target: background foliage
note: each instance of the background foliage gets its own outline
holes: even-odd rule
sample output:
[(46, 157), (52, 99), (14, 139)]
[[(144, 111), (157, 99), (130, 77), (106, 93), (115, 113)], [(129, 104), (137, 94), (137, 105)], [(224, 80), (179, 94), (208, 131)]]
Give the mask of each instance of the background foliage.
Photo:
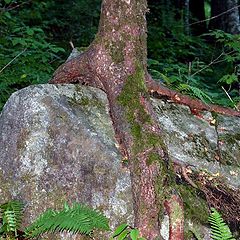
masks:
[(24, 21), (25, 4), (19, 7), (15, 4), (22, 4), (17, 2), (13, 4), (9, 3), (8, 5), (2, 3), (0, 13), (0, 88), (1, 92), (0, 99), (0, 108), (1, 108), (12, 92), (22, 88), (31, 84), (46, 83), (49, 79), (55, 67), (62, 61), (60, 57), (62, 52), (64, 54), (64, 49), (52, 43), (49, 40), (46, 34), (40, 26), (35, 25), (31, 25)]
[[(45, 83), (50, 79), (54, 71), (67, 57), (71, 50), (69, 41), (73, 42), (75, 46), (86, 47), (93, 39), (98, 27), (101, 0), (75, 0), (69, 1), (63, 0), (59, 1), (49, 0), (5, 0), (0, 2), (0, 110), (12, 92), (32, 84)], [(148, 15), (148, 34), (149, 70), (154, 78), (172, 88), (207, 102), (220, 104), (226, 106), (234, 107), (240, 99), (238, 89), (238, 70), (235, 64), (239, 62), (240, 41), (238, 35), (232, 35), (218, 30), (210, 32), (206, 29), (204, 34), (196, 35), (197, 24), (191, 26), (190, 33), (186, 31), (186, 24), (184, 18), (184, 10), (175, 3), (180, 1), (167, 1), (163, 0), (153, 1), (149, 0), (150, 13)], [(211, 9), (209, 1), (205, 1), (205, 15), (209, 17)], [(189, 22), (197, 21), (190, 16)]]

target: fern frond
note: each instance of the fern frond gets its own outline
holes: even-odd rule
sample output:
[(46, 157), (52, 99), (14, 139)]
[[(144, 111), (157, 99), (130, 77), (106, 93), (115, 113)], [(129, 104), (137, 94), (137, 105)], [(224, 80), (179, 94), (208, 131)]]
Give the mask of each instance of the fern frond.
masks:
[(205, 103), (206, 103), (206, 100), (210, 102), (213, 102), (212, 98), (202, 90), (200, 88), (192, 86), (189, 85), (189, 89), (191, 90), (193, 95), (198, 98)]
[(228, 226), (224, 221), (221, 215), (215, 208), (211, 208), (211, 212), (212, 211), (208, 219), (211, 227), (211, 236), (213, 240), (235, 240), (235, 238), (233, 238), (232, 234)]
[(25, 230), (26, 237), (37, 237), (42, 234), (48, 232), (58, 232), (67, 231), (73, 233), (78, 233), (88, 235), (90, 235), (94, 229), (109, 230), (108, 219), (103, 215), (99, 212), (88, 207), (75, 203), (70, 207), (65, 205), (64, 209), (60, 211), (48, 210), (44, 213), (30, 226)]
[(5, 234), (11, 232), (17, 232), (17, 229), (19, 229), (22, 221), (23, 207), (24, 207), (23, 203), (19, 201), (13, 200), (14, 201), (10, 201), (1, 205), (0, 206), (0, 213), (2, 221), (2, 225), (0, 229), (0, 234)]

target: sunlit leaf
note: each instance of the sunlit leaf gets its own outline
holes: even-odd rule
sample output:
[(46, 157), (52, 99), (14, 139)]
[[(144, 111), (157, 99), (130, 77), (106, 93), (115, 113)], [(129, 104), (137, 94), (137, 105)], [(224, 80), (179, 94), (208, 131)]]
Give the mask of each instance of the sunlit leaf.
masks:
[(27, 76), (27, 74), (23, 74), (22, 76), (21, 74), (21, 79), (28, 77)]
[(32, 36), (34, 34), (34, 30), (30, 28), (26, 28), (28, 29), (26, 31), (28, 35)]
[(125, 223), (123, 224), (122, 224), (116, 228), (112, 236), (115, 237), (122, 233), (128, 226), (129, 225)]
[(125, 231), (121, 232), (121, 234), (119, 234), (117, 239), (120, 240), (124, 240), (127, 236), (129, 233), (129, 231), (127, 230), (123, 230)]
[(137, 229), (132, 229), (130, 232), (130, 236), (132, 240), (137, 240), (139, 236), (139, 230)]
[(223, 76), (219, 81), (219, 82), (229, 84), (229, 85), (233, 83), (238, 81), (238, 76), (235, 74), (227, 74)]

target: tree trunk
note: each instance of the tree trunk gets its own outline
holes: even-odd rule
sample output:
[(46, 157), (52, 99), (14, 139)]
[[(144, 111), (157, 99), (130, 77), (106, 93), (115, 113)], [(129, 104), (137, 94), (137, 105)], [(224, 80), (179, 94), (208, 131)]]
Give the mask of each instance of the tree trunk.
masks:
[[(190, 18), (190, 23), (195, 23), (191, 29), (192, 36), (193, 35), (200, 35), (206, 32), (206, 22), (201, 20), (205, 20), (205, 13), (204, 4), (204, 0), (190, 0), (189, 6), (191, 15)], [(199, 23), (196, 23), (197, 22)]]
[(147, 71), (146, 24), (147, 0), (103, 0), (102, 5), (99, 29), (95, 39), (86, 51), (68, 60), (56, 70), (50, 83), (80, 83), (100, 88), (106, 92), (109, 102), (110, 113), (115, 133), (124, 162), (127, 162), (131, 173), (132, 189), (134, 203), (135, 225), (140, 231), (143, 236), (150, 240), (160, 238), (161, 219), (164, 211), (169, 215), (170, 227), (169, 240), (183, 240), (183, 232), (184, 218), (182, 201), (175, 191), (175, 181), (171, 163), (169, 159), (166, 147), (162, 138), (161, 130), (156, 119), (150, 100), (149, 92), (154, 92), (159, 95), (168, 97), (172, 101), (188, 105), (193, 112), (200, 110), (214, 111), (231, 115), (240, 116), (240, 112), (213, 105), (207, 105), (198, 100), (185, 96), (158, 84), (152, 80)]
[(219, 29), (232, 34), (239, 34), (240, 32), (240, 27), (238, 5), (238, 0), (228, 0), (224, 1), (220, 0), (211, 0), (211, 18), (209, 26), (210, 29)]
[(189, 26), (190, 13), (189, 4), (190, 0), (184, 0), (184, 29), (186, 34), (189, 35), (190, 33), (190, 24)]
[[(131, 174), (135, 216), (135, 225), (147, 239), (154, 239), (160, 236), (160, 220), (163, 213), (163, 204), (167, 197), (171, 197), (171, 186), (174, 182), (173, 179), (171, 164), (168, 157), (167, 150), (161, 136), (161, 131), (159, 127), (151, 105), (146, 83), (151, 81), (147, 71), (146, 24), (147, 0), (103, 0), (100, 19), (99, 30), (94, 41), (89, 47), (87, 51), (68, 61), (57, 69), (51, 82), (54, 83), (80, 83), (98, 87), (105, 91), (108, 97), (113, 125), (123, 158), (128, 163)], [(183, 229), (182, 225), (184, 221), (179, 221), (181, 227), (177, 226), (172, 229), (178, 231)], [(175, 204), (179, 204), (178, 200)]]

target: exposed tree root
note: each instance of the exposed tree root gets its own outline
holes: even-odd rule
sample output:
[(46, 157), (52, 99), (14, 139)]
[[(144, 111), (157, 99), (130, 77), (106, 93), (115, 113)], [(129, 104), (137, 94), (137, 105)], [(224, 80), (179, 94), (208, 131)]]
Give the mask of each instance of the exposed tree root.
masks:
[(177, 193), (174, 193), (169, 199), (164, 202), (164, 205), (167, 211), (167, 213), (169, 217), (170, 225), (169, 236), (169, 240), (183, 240), (184, 238), (184, 213), (183, 204), (182, 200)]
[[(175, 185), (167, 149), (162, 138), (162, 133), (150, 101), (149, 92), (161, 97), (166, 97), (174, 102), (189, 106), (192, 112), (197, 115), (197, 111), (207, 110), (240, 117), (240, 112), (213, 105), (207, 105), (198, 100), (192, 99), (160, 85), (153, 81), (147, 71), (147, 52), (146, 35), (147, 29), (146, 24), (147, 0), (122, 1), (121, 5), (118, 0), (103, 0), (102, 5), (99, 29), (94, 41), (85, 52), (69, 60), (57, 69), (50, 83), (78, 83), (102, 89), (107, 95), (109, 103), (110, 115), (112, 120), (116, 138), (119, 144), (123, 158), (128, 160), (131, 174), (132, 189), (134, 205), (135, 225), (147, 239), (152, 240), (160, 235), (160, 227), (159, 217), (163, 212), (163, 202), (170, 218), (170, 240), (183, 240), (183, 206), (182, 201), (176, 193), (169, 198)], [(182, 172), (189, 183), (194, 185), (183, 167)]]
[[(127, 81), (127, 75), (122, 69), (119, 73), (119, 68), (115, 68), (112, 62), (108, 62), (108, 54), (102, 49), (100, 45), (91, 46), (88, 51), (75, 58), (68, 61), (57, 69), (50, 83), (78, 83), (100, 88), (106, 92), (109, 102), (110, 115), (112, 119), (115, 135), (120, 147), (120, 150), (124, 158), (128, 160), (131, 174), (132, 188), (134, 203), (135, 226), (139, 229), (142, 235), (149, 239), (154, 239), (159, 236), (159, 214), (161, 206), (157, 199), (158, 199), (155, 188), (156, 180), (159, 174), (164, 178), (159, 171), (159, 166), (157, 162), (148, 164), (148, 159), (151, 154), (155, 154), (159, 155), (161, 159), (165, 159), (165, 155), (162, 145), (154, 146), (142, 136), (142, 132), (146, 132), (153, 137), (157, 136), (161, 137), (161, 132), (157, 122), (152, 115), (153, 110), (148, 98), (141, 95), (141, 89), (135, 90), (134, 97), (130, 102), (130, 106), (135, 103), (137, 108), (126, 112), (127, 106), (126, 109), (120, 104), (117, 98), (123, 89), (123, 83)], [(138, 141), (143, 143), (140, 147), (136, 145), (136, 141), (130, 128), (135, 124), (139, 125), (141, 130)], [(130, 115), (133, 122), (126, 122), (127, 114)], [(152, 121), (148, 121), (141, 118), (151, 116)], [(112, 65), (112, 72), (107, 69)], [(149, 148), (146, 147), (149, 143)], [(131, 92), (128, 94), (134, 94)]]
[(240, 204), (239, 206), (240, 198), (240, 191), (238, 188), (237, 190), (232, 188), (228, 187), (220, 177), (213, 177), (206, 174), (201, 174), (201, 173), (196, 176), (196, 178), (197, 182), (200, 189), (205, 195), (207, 201), (210, 207), (214, 207), (215, 208), (222, 214), (224, 218), (227, 222), (236, 226), (237, 224), (239, 227), (240, 221)]
[(79, 83), (83, 85), (86, 85), (99, 88), (105, 91), (107, 91), (106, 90), (102, 84), (102, 83), (98, 77), (95, 69), (93, 69), (93, 66), (90, 59), (92, 57), (90, 56), (94, 54), (94, 49), (90, 48), (89, 50), (83, 53), (78, 55), (78, 56), (67, 61), (58, 68), (54, 73), (52, 79), (48, 82), (51, 83), (55, 84), (74, 83)]
[[(103, 83), (99, 77), (95, 69), (93, 69), (93, 64), (91, 53), (94, 50), (90, 48), (88, 51), (68, 61), (58, 68), (53, 77), (50, 81), (50, 83), (79, 83), (84, 84), (102, 89), (106, 92), (107, 90)], [(232, 109), (216, 105), (203, 103), (201, 100), (191, 98), (190, 96), (184, 95), (174, 90), (168, 88), (157, 82), (153, 80), (149, 74), (147, 74), (147, 79), (146, 83), (148, 88), (148, 91), (156, 97), (159, 98), (165, 97), (172, 101), (172, 102), (188, 106), (194, 115), (199, 115), (199, 112), (204, 111), (216, 112), (221, 114), (233, 116), (240, 117), (240, 111), (236, 111)]]
[(189, 183), (192, 187), (197, 188), (199, 187), (194, 183), (194, 182), (188, 175), (188, 168), (183, 166), (181, 166), (181, 173), (184, 178), (185, 181)]
[[(240, 204), (239, 206), (240, 198), (240, 190), (231, 188), (225, 183), (223, 179), (219, 177), (213, 176), (204, 172), (194, 172), (190, 171), (187, 173), (186, 171), (180, 173), (185, 181), (189, 184), (195, 188), (197, 188), (204, 193), (207, 202), (209, 207), (213, 207), (219, 211), (223, 216), (226, 221), (234, 227), (239, 227), (240, 223)], [(179, 174), (179, 170), (177, 173)]]
[(236, 111), (232, 109), (219, 106), (218, 105), (208, 104), (203, 103), (201, 100), (195, 99), (192, 98), (186, 95), (180, 94), (179, 92), (170, 89), (153, 80), (151, 77), (148, 77), (147, 86), (150, 93), (154, 94), (154, 96), (159, 98), (166, 97), (170, 100), (176, 103), (188, 106), (193, 114), (197, 115), (202, 111), (207, 111), (214, 112), (226, 115), (235, 116), (240, 117), (240, 111)]

